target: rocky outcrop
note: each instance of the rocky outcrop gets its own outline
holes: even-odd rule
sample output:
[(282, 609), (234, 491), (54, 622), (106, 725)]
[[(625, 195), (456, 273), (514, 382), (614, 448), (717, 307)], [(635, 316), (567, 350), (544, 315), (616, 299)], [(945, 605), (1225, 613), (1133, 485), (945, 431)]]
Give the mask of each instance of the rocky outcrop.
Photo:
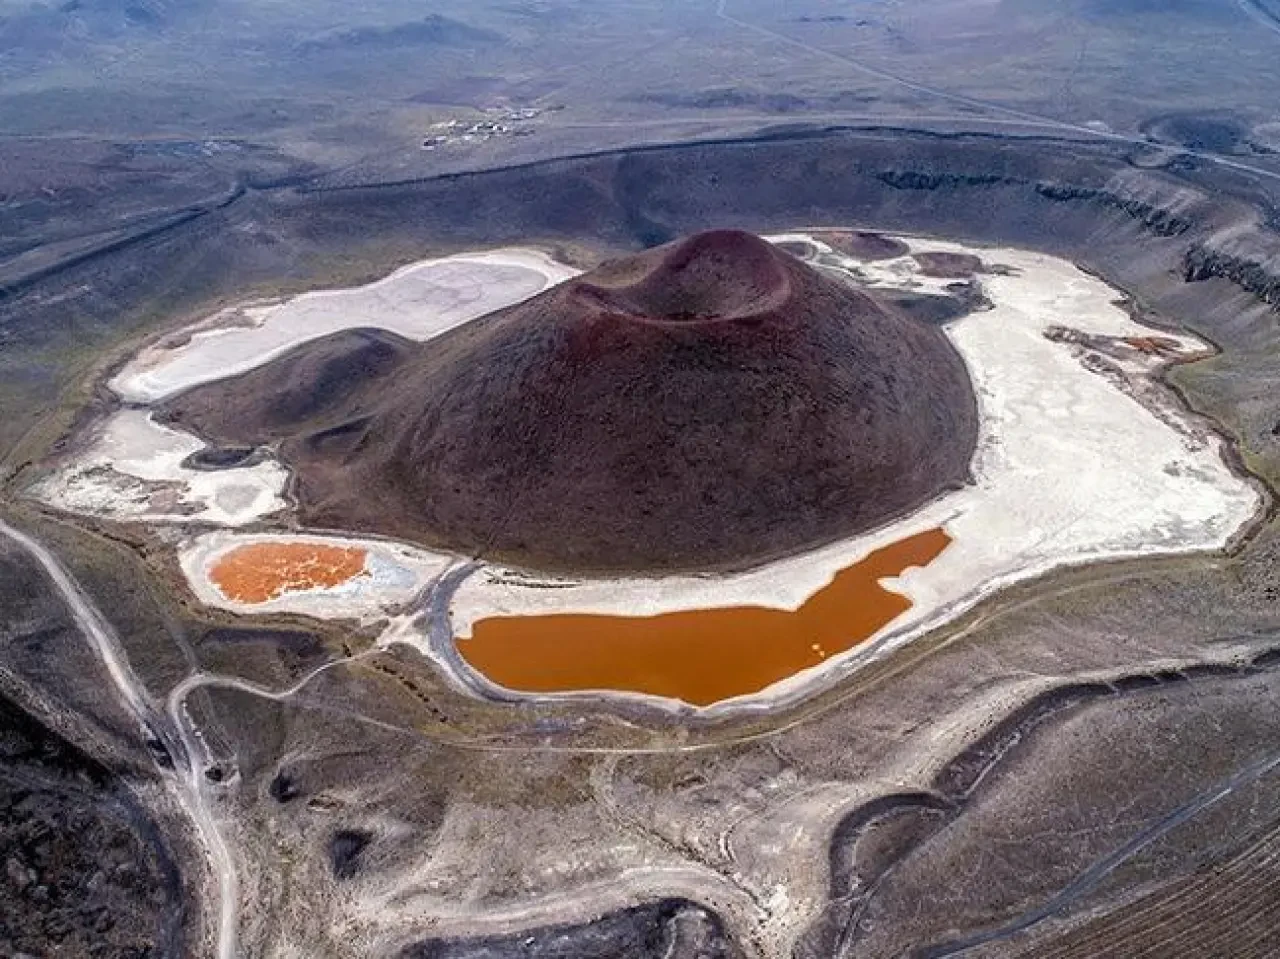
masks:
[(879, 172), (875, 178), (894, 189), (925, 191), (942, 189), (1005, 186), (1031, 186), (1039, 196), (1054, 202), (1079, 202), (1116, 210), (1137, 221), (1155, 235), (1172, 237), (1184, 234), (1194, 226), (1192, 221), (1165, 208), (1105, 188), (1050, 181), (1034, 181), (1008, 175), (907, 170), (890, 170)]
[(1018, 179), (996, 174), (965, 174), (949, 172), (928, 172), (913, 170), (889, 170), (877, 174), (877, 179), (894, 189), (905, 190), (934, 190), (947, 187), (965, 187), (1007, 185), (1016, 185), (1022, 182)]
[(18, 705), (0, 696), (0, 955), (156, 957), (178, 955), (182, 947), (178, 941), (183, 915), (178, 874), (146, 814), (111, 771), (26, 713)]
[(1039, 182), (1035, 187), (1037, 193), (1044, 198), (1057, 202), (1085, 202), (1117, 210), (1142, 224), (1148, 230), (1156, 235), (1169, 237), (1182, 235), (1192, 228), (1193, 222), (1169, 210), (1132, 197), (1126, 197), (1109, 190), (1059, 183)]
[(1280, 308), (1280, 275), (1262, 263), (1248, 258), (1212, 250), (1203, 244), (1195, 244), (1183, 256), (1183, 278), (1188, 282), (1198, 282), (1211, 279), (1226, 279), (1273, 307)]

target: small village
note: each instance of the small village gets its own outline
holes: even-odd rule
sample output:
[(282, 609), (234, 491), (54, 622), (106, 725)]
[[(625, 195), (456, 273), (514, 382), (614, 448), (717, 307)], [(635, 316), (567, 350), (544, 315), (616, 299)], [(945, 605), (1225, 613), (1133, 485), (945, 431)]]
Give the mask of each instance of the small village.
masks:
[(478, 120), (455, 118), (438, 122), (431, 125), (422, 145), (424, 150), (432, 150), (456, 144), (485, 142), (496, 138), (528, 136), (536, 132), (529, 123), (547, 112), (547, 108), (525, 107), (516, 109), (502, 108), (485, 111), (485, 118)]

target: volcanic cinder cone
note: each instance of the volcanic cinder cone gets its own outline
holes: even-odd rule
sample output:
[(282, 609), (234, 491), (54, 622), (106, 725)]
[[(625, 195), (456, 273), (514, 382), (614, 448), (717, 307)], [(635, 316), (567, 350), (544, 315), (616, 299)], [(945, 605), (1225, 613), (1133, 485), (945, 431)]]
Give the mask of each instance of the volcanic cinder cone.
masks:
[[(306, 523), (378, 532), (536, 568), (567, 571), (710, 569), (746, 566), (873, 528), (964, 481), (977, 436), (976, 408), (965, 367), (942, 331), (906, 317), (863, 291), (829, 278), (749, 233), (716, 230), (612, 262), (523, 303), (418, 346), (376, 385), (342, 392), (349, 397), (286, 440), (282, 453), (298, 473), (297, 491)], [(216, 437), (234, 440), (252, 418), (240, 400), (234, 424), (216, 414), (229, 395), (262, 394), (264, 416), (284, 370), (310, 368), (295, 354), (236, 381), (201, 388), (174, 403), (174, 418)]]

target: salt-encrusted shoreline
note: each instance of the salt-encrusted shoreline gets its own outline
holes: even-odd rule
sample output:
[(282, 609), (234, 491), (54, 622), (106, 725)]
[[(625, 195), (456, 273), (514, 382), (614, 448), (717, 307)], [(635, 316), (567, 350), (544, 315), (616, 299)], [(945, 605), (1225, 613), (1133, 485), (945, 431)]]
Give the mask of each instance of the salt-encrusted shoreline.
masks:
[[(994, 268), (977, 277), (992, 307), (951, 322), (946, 331), (969, 369), (979, 407), (982, 430), (969, 484), (878, 530), (743, 572), (719, 575), (564, 580), (484, 566), (457, 585), (450, 607), (454, 634), (464, 644), (474, 622), (487, 617), (570, 612), (628, 617), (743, 604), (795, 610), (840, 572), (875, 550), (929, 529), (944, 528), (954, 542), (934, 561), (883, 584), (911, 599), (912, 607), (862, 645), (755, 694), (717, 704), (710, 711), (762, 708), (800, 696), (952, 619), (996, 591), (1060, 567), (1115, 559), (1224, 549), (1265, 503), (1258, 487), (1227, 465), (1223, 440), (1160, 384), (1163, 369), (1211, 349), (1193, 336), (1167, 334), (1158, 353), (1134, 344), (1153, 333), (1126, 312), (1119, 291), (1060, 258), (1008, 248), (973, 248), (940, 240), (905, 237), (910, 254), (869, 263), (839, 254), (816, 231), (772, 238), (805, 245), (823, 264), (875, 287), (942, 293), (948, 281), (922, 275), (910, 253), (974, 253)], [(229, 311), (143, 351), (110, 381), (117, 394), (134, 403), (150, 404), (195, 384), (245, 371), (308, 339), (353, 326), (375, 326), (423, 340), (577, 274), (538, 251), (516, 249), (462, 255), (410, 265), (364, 288), (309, 293), (276, 303)], [(195, 536), (180, 549), (182, 570), (201, 601), (237, 612), (281, 612), (372, 621), (392, 615), (457, 559), (382, 540), (334, 535), (221, 531)], [(242, 469), (188, 471), (178, 461), (204, 444), (153, 422), (145, 409), (126, 409), (99, 427), (99, 439), (36, 490), (49, 504), (117, 519), (188, 525), (269, 525), (286, 510), (284, 469), (271, 458)], [(286, 595), (257, 606), (232, 603), (207, 580), (210, 563), (236, 545), (269, 536), (367, 547), (382, 573), (336, 587)], [(459, 665), (460, 656), (439, 657), (413, 619), (397, 618), (386, 640), (418, 646), (465, 686), (483, 695), (511, 696)], [(631, 695), (604, 691), (571, 695)]]

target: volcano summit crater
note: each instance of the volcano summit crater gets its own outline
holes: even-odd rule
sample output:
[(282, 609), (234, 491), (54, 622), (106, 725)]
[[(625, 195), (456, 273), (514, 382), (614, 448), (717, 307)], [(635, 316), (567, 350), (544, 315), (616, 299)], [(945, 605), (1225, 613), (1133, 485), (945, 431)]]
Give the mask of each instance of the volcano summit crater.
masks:
[(167, 403), (168, 418), (219, 443), (277, 443), (292, 470), (302, 518), (307, 525), (382, 533), (531, 568), (558, 571), (667, 571), (741, 568), (875, 528), (966, 480), (978, 432), (976, 405), (964, 363), (942, 330), (908, 317), (867, 290), (820, 272), (749, 232), (710, 231), (610, 262), (548, 291), (417, 345), (382, 331), (349, 331), (310, 342), (250, 373), (195, 388)]

